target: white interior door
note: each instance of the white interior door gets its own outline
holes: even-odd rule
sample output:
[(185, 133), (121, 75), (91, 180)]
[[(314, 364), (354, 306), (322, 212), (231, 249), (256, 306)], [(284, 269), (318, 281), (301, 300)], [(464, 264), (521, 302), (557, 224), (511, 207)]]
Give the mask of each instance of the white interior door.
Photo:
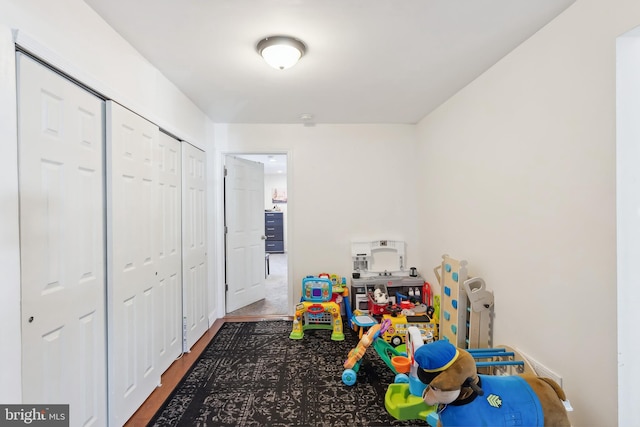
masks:
[(21, 253), (23, 401), (29, 403), (70, 404), (71, 426), (106, 425), (106, 398), (105, 263), (103, 153), (104, 105), (103, 101), (26, 56), (18, 53), (20, 221)]
[(207, 255), (206, 248), (207, 244), (206, 233), (206, 157), (204, 152), (183, 141), (182, 146), (183, 173), (183, 290), (185, 334), (184, 339), (184, 350), (188, 351), (199, 338), (205, 333), (209, 326), (207, 311)]
[(108, 289), (109, 418), (111, 426), (122, 425), (138, 408), (160, 382), (161, 371), (158, 366), (158, 354), (155, 333), (158, 329), (157, 309), (154, 305), (157, 300), (159, 263), (157, 251), (157, 227), (153, 224), (158, 205), (157, 196), (158, 170), (154, 156), (154, 149), (158, 140), (158, 127), (114, 102), (107, 101), (107, 221), (111, 239), (107, 241)]
[(164, 372), (182, 351), (182, 278), (181, 203), (182, 183), (181, 145), (180, 141), (160, 131), (156, 151), (156, 163), (158, 170), (158, 195), (154, 223), (156, 227), (158, 264), (157, 269), (158, 288), (156, 304), (158, 320), (156, 333), (157, 339), (158, 363), (160, 372)]
[(264, 164), (230, 156), (226, 156), (225, 197), (226, 255), (226, 311), (230, 312), (265, 298), (266, 292), (264, 271), (265, 257), (264, 202)]

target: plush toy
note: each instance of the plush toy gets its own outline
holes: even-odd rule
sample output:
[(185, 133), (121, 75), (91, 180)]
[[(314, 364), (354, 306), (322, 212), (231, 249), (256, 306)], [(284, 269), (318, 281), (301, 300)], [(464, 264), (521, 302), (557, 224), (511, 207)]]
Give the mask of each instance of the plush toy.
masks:
[(524, 426), (569, 427), (570, 423), (564, 403), (566, 397), (560, 386), (551, 379), (530, 375), (495, 376), (489, 375), (478, 375), (474, 358), (470, 353), (443, 340), (423, 345), (416, 350), (414, 358), (419, 367), (418, 378), (427, 385), (422, 397), (427, 405), (438, 405), (439, 427), (460, 426)]
[(376, 288), (374, 291), (374, 301), (378, 304), (387, 304), (389, 300), (387, 295), (380, 288)]

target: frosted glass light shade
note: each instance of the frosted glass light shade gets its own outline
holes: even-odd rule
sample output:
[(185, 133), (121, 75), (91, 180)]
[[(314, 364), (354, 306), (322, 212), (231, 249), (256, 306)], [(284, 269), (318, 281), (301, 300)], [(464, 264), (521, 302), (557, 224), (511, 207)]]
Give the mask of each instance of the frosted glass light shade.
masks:
[(299, 59), (304, 55), (306, 48), (304, 44), (299, 40), (284, 36), (271, 36), (260, 41), (257, 46), (258, 52), (271, 67), (282, 70), (289, 68), (296, 64)]

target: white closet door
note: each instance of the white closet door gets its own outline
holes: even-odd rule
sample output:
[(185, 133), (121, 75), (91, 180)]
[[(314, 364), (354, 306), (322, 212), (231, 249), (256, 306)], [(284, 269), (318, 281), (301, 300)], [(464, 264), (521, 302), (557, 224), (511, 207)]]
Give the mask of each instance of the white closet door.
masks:
[(183, 141), (182, 146), (183, 172), (183, 259), (184, 319), (186, 326), (186, 332), (184, 350), (188, 351), (192, 346), (208, 329), (207, 298), (206, 225), (206, 184), (205, 153)]
[(158, 366), (158, 354), (155, 333), (158, 327), (155, 303), (158, 284), (157, 228), (154, 224), (158, 204), (157, 197), (158, 170), (155, 164), (154, 147), (158, 140), (158, 127), (114, 102), (107, 101), (107, 220), (111, 238), (107, 245), (107, 255), (109, 276), (108, 284), (109, 416), (111, 425), (121, 426), (138, 408), (160, 382), (161, 371)]
[(71, 426), (106, 426), (105, 293), (105, 269), (103, 153), (104, 105), (103, 101), (26, 56), (18, 54), (20, 220), (22, 289), (22, 325), (23, 401), (29, 403), (70, 404)]
[(160, 132), (156, 152), (156, 163), (159, 172), (158, 179), (158, 199), (155, 222), (156, 226), (158, 266), (158, 288), (156, 304), (158, 318), (156, 335), (158, 339), (158, 363), (160, 372), (164, 372), (180, 354), (182, 349), (182, 263), (181, 230), (181, 144), (178, 140)]

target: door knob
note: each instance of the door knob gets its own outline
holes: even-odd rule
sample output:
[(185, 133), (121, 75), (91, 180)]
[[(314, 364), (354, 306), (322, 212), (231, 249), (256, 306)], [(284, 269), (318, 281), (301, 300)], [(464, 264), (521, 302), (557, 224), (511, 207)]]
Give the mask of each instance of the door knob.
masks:
[(262, 235), (261, 238), (262, 240), (266, 240), (266, 236), (264, 235)]

